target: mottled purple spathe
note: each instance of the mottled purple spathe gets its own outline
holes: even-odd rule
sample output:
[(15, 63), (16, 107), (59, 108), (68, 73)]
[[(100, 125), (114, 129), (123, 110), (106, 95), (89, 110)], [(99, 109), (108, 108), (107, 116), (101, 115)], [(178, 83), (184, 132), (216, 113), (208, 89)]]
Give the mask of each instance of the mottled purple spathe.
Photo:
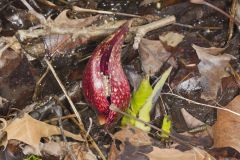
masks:
[[(87, 64), (83, 74), (83, 81), (82, 79), (84, 96), (89, 103), (97, 109), (100, 114), (103, 114), (107, 121), (107, 125), (113, 122), (117, 116), (117, 113), (112, 111), (109, 109), (110, 103), (114, 104), (120, 109), (124, 111), (128, 106), (130, 99), (130, 87), (126, 77), (123, 70), (121, 63), (121, 49), (125, 33), (129, 31), (129, 25), (130, 24), (126, 23), (120, 27), (114, 34), (109, 37), (98, 46), (93, 53), (92, 57), (90, 59)], [(104, 76), (108, 77), (108, 81), (110, 93), (110, 95), (106, 95), (106, 91), (104, 83)]]

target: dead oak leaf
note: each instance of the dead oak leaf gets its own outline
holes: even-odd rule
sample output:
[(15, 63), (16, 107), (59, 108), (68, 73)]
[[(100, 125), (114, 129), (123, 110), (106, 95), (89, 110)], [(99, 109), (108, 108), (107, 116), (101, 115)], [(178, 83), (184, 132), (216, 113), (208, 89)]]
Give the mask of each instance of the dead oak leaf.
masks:
[(152, 151), (151, 139), (146, 132), (145, 132), (140, 129), (134, 127), (128, 126), (118, 132), (114, 134), (114, 140), (111, 146), (110, 152), (108, 158), (110, 160), (122, 160), (145, 159), (143, 158), (147, 159), (147, 156), (142, 154), (143, 153), (148, 153)]
[[(7, 140), (9, 140), (14, 139), (25, 143), (29, 145), (34, 148), (35, 152), (41, 155), (39, 146), (40, 144), (40, 139), (43, 137), (49, 137), (53, 135), (60, 135), (61, 133), (59, 128), (55, 126), (51, 125), (45, 123), (32, 118), (32, 117), (27, 114), (23, 114), (25, 115), (21, 118), (18, 118), (12, 121), (3, 131), (7, 132)], [(70, 137), (74, 139), (79, 141), (83, 141), (83, 139), (80, 135), (76, 135), (71, 133), (67, 131), (64, 131), (65, 136)]]
[[(213, 129), (214, 147), (218, 148), (225, 147), (231, 147), (235, 149), (239, 152), (240, 152), (240, 124), (240, 117), (236, 115), (229, 112), (226, 112), (222, 110), (218, 110), (217, 113), (217, 122), (214, 124)], [(239, 113), (240, 113), (240, 96), (236, 96), (226, 107), (226, 108), (236, 112)]]
[[(79, 28), (86, 27), (90, 25), (94, 22), (99, 18), (99, 15), (87, 17), (88, 18), (76, 19), (72, 19), (68, 18), (67, 14), (68, 10), (65, 10), (63, 11), (54, 19), (52, 24), (54, 28), (55, 27), (72, 28)], [(48, 22), (51, 22), (50, 18), (49, 20), (48, 18)]]
[(171, 57), (171, 53), (166, 50), (163, 45), (161, 41), (157, 40), (150, 40), (143, 38), (142, 38), (139, 45), (139, 52), (143, 69), (145, 73), (152, 76), (153, 75), (161, 68), (164, 62), (168, 61), (172, 66), (176, 66), (176, 64), (175, 60)]
[(157, 147), (154, 147), (152, 152), (145, 154), (148, 156), (149, 160), (184, 160), (215, 160), (215, 158), (214, 158), (205, 151), (194, 147), (193, 149), (183, 152), (178, 150), (174, 148), (165, 149), (161, 149)]
[(226, 49), (222, 48), (217, 48), (213, 47), (209, 48), (204, 48), (193, 44), (192, 47), (195, 49), (199, 59), (201, 60), (199, 64), (198, 65), (198, 69), (201, 75), (200, 79), (200, 83), (203, 91), (201, 95), (201, 98), (208, 100), (215, 99), (217, 95), (218, 90), (221, 86), (221, 79), (225, 77), (227, 77), (230, 75), (226, 72), (226, 68), (229, 64), (229, 60), (234, 59), (234, 57), (228, 54), (220, 54)]
[(110, 152), (108, 159), (111, 160), (133, 160), (137, 159), (146, 160), (162, 160), (160, 159), (167, 160), (194, 160), (192, 159), (199, 160), (214, 160), (214, 158), (209, 155), (206, 151), (194, 147), (193, 149), (186, 151), (183, 152), (175, 148), (161, 149), (152, 145), (152, 141), (151, 139), (146, 132), (134, 127), (126, 126), (128, 127), (124, 128), (120, 131), (114, 134), (114, 141), (111, 147)]

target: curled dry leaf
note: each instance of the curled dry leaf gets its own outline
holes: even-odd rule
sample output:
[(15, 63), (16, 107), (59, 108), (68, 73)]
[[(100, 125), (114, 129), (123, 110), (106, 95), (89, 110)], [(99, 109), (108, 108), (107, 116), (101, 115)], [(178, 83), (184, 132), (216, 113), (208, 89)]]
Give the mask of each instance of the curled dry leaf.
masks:
[[(39, 149), (40, 143), (40, 139), (43, 137), (48, 137), (54, 135), (60, 135), (61, 133), (59, 128), (55, 126), (47, 124), (43, 122), (34, 119), (30, 116), (28, 114), (24, 114), (23, 118), (18, 118), (12, 121), (4, 130), (7, 134), (7, 140), (9, 140), (14, 139), (22, 142), (27, 144), (33, 148), (38, 155), (41, 155), (40, 148)], [(79, 141), (83, 141), (83, 139), (80, 135), (76, 135), (71, 133), (67, 131), (64, 131), (65, 136), (70, 137), (74, 139)]]
[(171, 57), (171, 53), (167, 51), (166, 50), (161, 42), (161, 41), (154, 40), (150, 40), (143, 38), (142, 37), (139, 47), (139, 52), (141, 59), (142, 66), (145, 73), (152, 76), (153, 75), (160, 69), (164, 62), (168, 61), (172, 66), (176, 66), (176, 64), (175, 60)]
[(200, 79), (200, 83), (203, 90), (201, 97), (202, 98), (206, 100), (215, 99), (217, 95), (218, 90), (221, 86), (221, 79), (225, 77), (227, 77), (230, 75), (226, 72), (226, 68), (229, 64), (229, 60), (234, 59), (234, 57), (228, 54), (221, 54), (224, 50), (224, 48), (214, 48), (216, 47), (206, 48), (200, 47), (196, 45), (191, 46), (196, 50), (198, 57), (201, 61), (198, 65), (198, 68), (201, 75)]
[[(231, 147), (235, 149), (239, 152), (240, 152), (240, 127), (240, 117), (236, 115), (222, 110), (218, 110), (217, 113), (217, 122), (214, 124), (213, 129), (214, 147), (218, 148), (225, 147)], [(234, 111), (238, 113), (240, 113), (240, 96), (238, 96), (234, 98), (226, 107), (227, 108)]]

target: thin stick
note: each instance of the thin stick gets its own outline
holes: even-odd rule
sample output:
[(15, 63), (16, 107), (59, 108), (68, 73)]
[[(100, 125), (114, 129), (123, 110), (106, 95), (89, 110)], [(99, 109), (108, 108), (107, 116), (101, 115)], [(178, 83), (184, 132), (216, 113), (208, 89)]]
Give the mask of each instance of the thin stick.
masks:
[[(69, 96), (66, 89), (65, 88), (55, 71), (51, 63), (45, 58), (44, 60), (47, 64), (53, 75), (57, 81), (62, 90), (70, 105), (78, 120), (80, 129), (86, 134), (87, 133), (85, 129), (79, 113), (78, 112), (73, 102)], [(103, 160), (107, 160), (106, 159), (101, 151), (95, 142), (89, 134), (88, 138), (89, 137), (93, 145), (98, 152), (100, 156)]]
[(133, 47), (135, 50), (138, 49), (140, 41), (141, 41), (141, 38), (143, 38), (145, 34), (151, 31), (159, 28), (165, 26), (172, 24), (176, 22), (176, 20), (175, 16), (170, 16), (165, 18), (164, 18), (157, 21), (155, 21), (151, 23), (137, 27), (136, 34), (135, 39), (134, 37), (134, 42)]
[[(74, 114), (69, 114), (71, 115), (62, 116), (61, 119), (63, 120), (71, 118), (75, 118), (77, 116)], [(54, 121), (58, 121), (58, 120), (57, 116), (56, 118), (54, 118), (47, 120), (43, 121), (46, 123), (49, 123)]]
[(45, 58), (46, 59), (44, 59), (52, 73), (57, 81), (62, 90), (70, 105), (72, 109), (78, 120), (82, 130), (86, 130), (84, 128), (84, 126), (81, 119), (80, 115), (77, 110), (74, 104), (68, 94), (67, 91), (63, 85), (61, 81), (55, 71), (53, 67), (49, 61)]
[(191, 103), (196, 104), (201, 106), (205, 106), (211, 108), (217, 109), (229, 112), (238, 116), (240, 116), (240, 113), (238, 113), (227, 108), (223, 108), (207, 104), (197, 102), (192, 100), (178, 95), (173, 93), (160, 93), (163, 95), (169, 95), (174, 96), (183, 100), (185, 100)]
[(36, 83), (34, 93), (32, 98), (34, 102), (35, 100), (36, 102), (38, 95), (41, 85), (42, 82), (47, 75), (49, 71), (49, 67), (48, 66), (44, 73)]
[(89, 117), (89, 120), (90, 124), (87, 131), (86, 136), (86, 138), (89, 134), (92, 128), (92, 126), (93, 122), (91, 117)]
[(90, 9), (82, 8), (75, 6), (73, 6), (72, 9), (79, 12), (84, 12), (95, 13), (104, 14), (113, 15), (117, 15), (131, 17), (139, 18), (142, 16), (137, 15), (124, 13), (114, 12), (108, 11), (98, 10)]
[(198, 29), (205, 30), (219, 30), (223, 29), (223, 27), (219, 27), (215, 26), (217, 27), (209, 26), (194, 26), (186, 24), (177, 23), (173, 23), (173, 25), (179, 26), (191, 29), (196, 29), (200, 30)]
[[(233, 0), (232, 3), (230, 11), (232, 17), (235, 19), (236, 16), (237, 6), (238, 3), (237, 0)], [(233, 20), (230, 19), (229, 23), (228, 32), (228, 41), (231, 40), (231, 39), (233, 35), (234, 24)]]

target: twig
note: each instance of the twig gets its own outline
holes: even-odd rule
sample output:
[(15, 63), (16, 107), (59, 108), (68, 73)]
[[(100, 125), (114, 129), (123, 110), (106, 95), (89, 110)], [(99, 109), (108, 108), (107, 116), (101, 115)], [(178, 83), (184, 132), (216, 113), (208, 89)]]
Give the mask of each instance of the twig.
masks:
[(65, 96), (67, 99), (70, 105), (78, 120), (81, 127), (80, 129), (85, 130), (84, 127), (84, 126), (81, 119), (80, 115), (77, 110), (74, 104), (68, 94), (67, 91), (63, 85), (61, 81), (55, 71), (53, 67), (49, 61), (48, 59), (47, 61), (46, 57), (44, 60), (47, 64), (52, 73), (57, 81), (62, 90), (65, 95)]
[(44, 73), (36, 83), (34, 93), (32, 98), (34, 102), (35, 100), (36, 102), (38, 95), (39, 91), (41, 86), (41, 84), (43, 80), (49, 72), (49, 67), (47, 67), (46, 71)]
[[(80, 115), (77, 110), (74, 104), (68, 94), (60, 79), (59, 78), (50, 62), (45, 58), (44, 60), (47, 64), (53, 75), (57, 81), (69, 103), (76, 116), (78, 120), (80, 129), (85, 133), (86, 136), (86, 131), (81, 119)], [(92, 144), (98, 152), (100, 156), (103, 160), (107, 160), (106, 159), (101, 151), (95, 142), (89, 134), (88, 138), (91, 140)]]
[(173, 93), (160, 93), (163, 95), (169, 95), (174, 96), (183, 100), (185, 100), (191, 103), (196, 104), (201, 106), (205, 106), (211, 108), (217, 109), (229, 112), (238, 116), (240, 116), (240, 113), (238, 113), (227, 108), (223, 108), (207, 104), (197, 102), (192, 100), (178, 95)]
[(92, 124), (93, 122), (91, 117), (89, 117), (89, 122), (90, 122), (86, 135), (87, 138), (91, 130), (92, 126)]
[[(239, 0), (233, 0), (232, 3), (230, 12), (232, 17), (235, 19), (237, 10), (237, 6), (238, 2), (237, 1)], [(233, 20), (230, 19), (229, 24), (229, 25), (228, 29), (229, 27), (228, 32), (228, 41), (231, 40), (231, 39), (233, 35), (234, 24)]]
[(177, 23), (173, 23), (173, 25), (179, 26), (191, 29), (195, 29), (206, 30), (222, 30), (223, 28), (224, 27), (219, 27), (215, 26), (217, 27), (211, 26), (205, 26), (207, 27), (203, 26), (194, 26), (186, 24)]
[[(74, 114), (69, 114), (71, 115), (62, 116), (61, 118), (62, 120), (71, 118), (75, 118), (77, 116)], [(51, 119), (43, 121), (46, 123), (49, 123), (54, 121), (58, 121), (58, 118), (53, 118)]]
[(72, 9), (79, 12), (84, 12), (95, 13), (104, 14), (113, 15), (117, 15), (131, 17), (139, 18), (142, 16), (132, 14), (122, 13), (116, 12), (106, 11), (100, 10), (88, 9), (82, 8), (75, 6), (73, 6)]
[(62, 118), (61, 120), (62, 114), (62, 109), (61, 107), (57, 105), (54, 109), (56, 114), (58, 118), (58, 121), (61, 134), (63, 138), (63, 140), (65, 144), (67, 149), (70, 154), (72, 160), (77, 160), (77, 158), (72, 149), (67, 141), (67, 139), (65, 135), (64, 136), (64, 131), (62, 123)]
[(171, 16), (164, 18), (157, 21), (155, 21), (151, 23), (137, 27), (136, 35), (134, 39), (134, 42), (133, 47), (135, 50), (138, 49), (139, 45), (140, 42), (142, 37), (144, 37), (144, 35), (150, 31), (154, 30), (167, 25), (172, 24), (176, 22), (176, 20), (175, 16)]

